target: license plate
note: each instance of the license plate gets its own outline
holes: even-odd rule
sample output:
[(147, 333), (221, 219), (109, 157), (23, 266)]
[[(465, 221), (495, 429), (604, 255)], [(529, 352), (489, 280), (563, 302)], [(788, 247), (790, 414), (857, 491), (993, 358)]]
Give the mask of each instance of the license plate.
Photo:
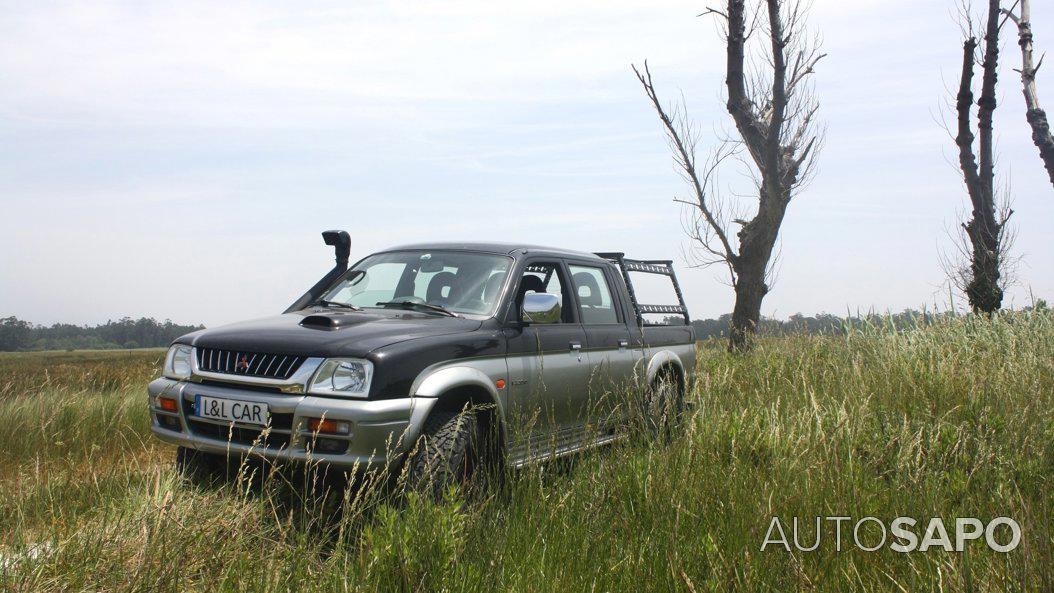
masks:
[(204, 418), (231, 421), (241, 423), (265, 426), (268, 419), (268, 407), (266, 403), (235, 400), (199, 395), (195, 395), (195, 415)]

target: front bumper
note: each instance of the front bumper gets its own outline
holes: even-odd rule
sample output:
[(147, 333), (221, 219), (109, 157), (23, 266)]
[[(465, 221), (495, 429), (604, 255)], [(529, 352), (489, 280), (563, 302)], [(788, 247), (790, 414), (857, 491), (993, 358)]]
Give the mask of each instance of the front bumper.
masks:
[[(162, 441), (207, 452), (240, 456), (256, 455), (268, 458), (309, 462), (316, 461), (344, 468), (373, 469), (383, 466), (412, 447), (425, 418), (437, 400), (425, 397), (410, 397), (371, 401), (320, 397), (302, 394), (290, 394), (159, 378), (149, 383), (148, 392), (153, 432)], [(267, 403), (270, 411), (270, 426), (262, 428), (254, 425), (204, 419), (194, 415), (194, 395), (199, 395)], [(308, 418), (321, 418), (352, 423), (349, 435), (314, 434), (307, 429)], [(179, 402), (177, 413), (162, 410), (156, 402), (160, 395), (175, 399)]]

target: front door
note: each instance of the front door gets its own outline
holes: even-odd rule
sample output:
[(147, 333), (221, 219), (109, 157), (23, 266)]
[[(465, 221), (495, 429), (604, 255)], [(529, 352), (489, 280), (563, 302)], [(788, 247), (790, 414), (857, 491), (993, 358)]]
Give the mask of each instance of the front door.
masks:
[(589, 369), (585, 331), (577, 321), (565, 270), (560, 262), (532, 261), (527, 263), (521, 275), (512, 313), (516, 322), (519, 316), (523, 295), (528, 292), (546, 292), (560, 296), (563, 306), (560, 321), (551, 324), (535, 323), (519, 326), (512, 322), (506, 332), (508, 346), (510, 454), (514, 463), (557, 453), (577, 445), (581, 439), (582, 425), (580, 420), (587, 392)]

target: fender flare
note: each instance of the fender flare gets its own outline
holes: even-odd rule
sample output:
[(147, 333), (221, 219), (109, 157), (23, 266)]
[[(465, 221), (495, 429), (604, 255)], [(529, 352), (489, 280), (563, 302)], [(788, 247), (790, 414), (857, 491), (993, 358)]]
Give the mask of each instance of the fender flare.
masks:
[(687, 379), (683, 363), (678, 355), (669, 350), (661, 350), (652, 355), (648, 363), (646, 374), (646, 384), (651, 385), (662, 368), (667, 365), (671, 365), (677, 368), (683, 382)]
[(503, 435), (505, 430), (505, 409), (500, 399), (498, 391), (488, 376), (478, 369), (468, 366), (452, 365), (423, 371), (413, 382), (410, 392), (413, 398), (414, 404), (410, 427), (412, 439), (416, 440), (426, 419), (443, 394), (458, 388), (469, 387), (483, 390), (497, 409), (494, 416)]
[(468, 366), (448, 366), (423, 373), (414, 381), (410, 391), (414, 397), (424, 397), (435, 398), (452, 389), (460, 387), (477, 387), (486, 391), (496, 403), (499, 396), (496, 388), (482, 371)]

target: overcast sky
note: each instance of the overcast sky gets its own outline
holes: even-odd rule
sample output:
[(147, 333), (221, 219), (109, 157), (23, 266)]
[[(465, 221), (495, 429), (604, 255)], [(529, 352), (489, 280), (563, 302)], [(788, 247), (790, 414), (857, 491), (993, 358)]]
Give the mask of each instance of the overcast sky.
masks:
[[(354, 258), (399, 243), (433, 240), (509, 240), (676, 260), (693, 317), (712, 317), (731, 310), (731, 294), (718, 270), (689, 269), (684, 263), (680, 208), (671, 200), (688, 195), (674, 169), (658, 122), (629, 66), (647, 58), (661, 93), (673, 100), (682, 90), (707, 148), (730, 123), (723, 106), (723, 51), (714, 20), (696, 17), (706, 2), (604, 0), (505, 2), (470, 0), (434, 2), (135, 2), (0, 2), (0, 313), (38, 322), (96, 323), (126, 315), (216, 324), (280, 311), (330, 267), (332, 255), (318, 234), (329, 227), (350, 230)], [(951, 0), (816, 0), (810, 24), (822, 32), (826, 53), (815, 78), (829, 135), (815, 182), (791, 203), (784, 227), (778, 281), (763, 305), (765, 315), (893, 309), (948, 303), (939, 256), (967, 207), (950, 140), (938, 124), (958, 75), (960, 40)], [(1024, 122), (1015, 39), (1006, 35), (997, 126), (1000, 171), (1012, 183), (1021, 277), (1005, 304), (1024, 307), (1035, 296), (1054, 298), (1054, 198)], [(1033, 3), (1037, 45), (1054, 51), (1054, 5)], [(1040, 72), (1040, 95), (1054, 111), (1054, 67)]]

